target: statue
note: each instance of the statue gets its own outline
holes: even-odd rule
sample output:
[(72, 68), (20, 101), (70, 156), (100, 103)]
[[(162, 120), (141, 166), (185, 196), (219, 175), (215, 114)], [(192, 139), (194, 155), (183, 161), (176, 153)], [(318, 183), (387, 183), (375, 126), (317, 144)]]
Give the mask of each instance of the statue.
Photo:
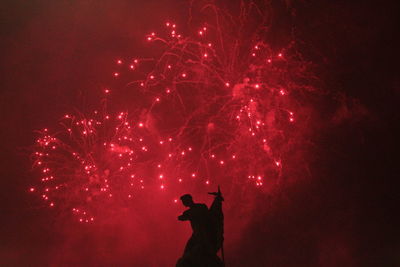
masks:
[[(194, 202), (192, 196), (188, 194), (181, 196), (181, 200), (184, 206), (189, 208), (182, 215), (178, 216), (178, 220), (183, 221), (190, 221), (193, 232), (185, 247), (183, 255), (177, 262), (176, 267), (217, 267), (224, 266), (223, 257), (223, 219), (222, 204), (223, 198), (219, 187), (217, 192), (208, 193), (215, 196), (215, 198), (209, 210), (205, 204)], [(221, 249), (222, 260), (218, 257), (217, 253)]]

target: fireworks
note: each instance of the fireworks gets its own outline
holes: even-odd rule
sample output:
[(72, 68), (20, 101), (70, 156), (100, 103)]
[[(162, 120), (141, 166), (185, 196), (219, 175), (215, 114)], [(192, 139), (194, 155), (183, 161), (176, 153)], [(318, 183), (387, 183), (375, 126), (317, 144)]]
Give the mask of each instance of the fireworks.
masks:
[[(200, 25), (187, 36), (181, 32), (175, 23), (166, 22), (160, 34), (151, 31), (145, 38), (149, 46), (155, 46), (163, 52), (152, 58), (116, 59), (115, 63), (118, 70), (110, 74), (116, 79), (127, 79), (131, 81), (125, 87), (140, 94), (142, 103), (128, 112), (112, 113), (103, 108), (90, 114), (67, 114), (62, 120), (63, 131), (53, 133), (45, 129), (39, 133), (34, 154), (34, 165), (41, 173), (41, 182), (29, 190), (40, 194), (52, 209), (60, 206), (73, 212), (82, 223), (94, 221), (97, 213), (111, 203), (122, 206), (142, 190), (168, 190), (172, 187), (186, 186), (191, 188), (200, 186), (206, 188), (211, 185), (222, 184), (226, 185), (263, 187), (267, 180), (277, 182), (280, 178), (285, 165), (285, 157), (296, 143), (302, 121), (301, 106), (304, 91), (309, 90), (307, 64), (298, 58), (291, 47), (276, 51), (263, 41), (259, 32), (255, 31), (252, 36), (233, 34), (234, 23), (213, 25), (206, 23)], [(107, 98), (119, 89), (103, 89)]]

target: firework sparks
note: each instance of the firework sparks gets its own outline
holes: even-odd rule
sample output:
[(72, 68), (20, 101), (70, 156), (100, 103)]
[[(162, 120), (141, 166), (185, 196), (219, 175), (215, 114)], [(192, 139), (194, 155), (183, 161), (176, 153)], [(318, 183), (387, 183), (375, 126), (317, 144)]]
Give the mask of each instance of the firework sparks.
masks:
[[(234, 35), (220, 25), (212, 25), (208, 23), (198, 26), (193, 35), (185, 36), (174, 23), (166, 22), (161, 35), (151, 31), (145, 38), (149, 44), (159, 47), (163, 52), (153, 58), (117, 59), (115, 63), (118, 70), (112, 73), (115, 79), (125, 78), (131, 80), (125, 87), (141, 92), (145, 105), (140, 111), (111, 114), (105, 111), (88, 114), (67, 114), (62, 120), (63, 130), (54, 134), (47, 130), (40, 131), (34, 155), (34, 165), (41, 173), (41, 182), (29, 190), (39, 194), (52, 209), (61, 206), (70, 210), (83, 222), (93, 222), (99, 209), (107, 208), (108, 203), (124, 204), (145, 188), (156, 188), (163, 191), (185, 184), (204, 186), (227, 184), (234, 180), (237, 187), (251, 185), (262, 188), (267, 180), (277, 182), (280, 178), (285, 165), (285, 158), (296, 142), (302, 115), (298, 115), (304, 91), (309, 89), (306, 79), (308, 74), (307, 65), (289, 48), (275, 51), (256, 34), (250, 39), (254, 42), (244, 41), (246, 36)], [(104, 95), (109, 96), (114, 90), (104, 89)], [(233, 30), (235, 25), (229, 24)]]

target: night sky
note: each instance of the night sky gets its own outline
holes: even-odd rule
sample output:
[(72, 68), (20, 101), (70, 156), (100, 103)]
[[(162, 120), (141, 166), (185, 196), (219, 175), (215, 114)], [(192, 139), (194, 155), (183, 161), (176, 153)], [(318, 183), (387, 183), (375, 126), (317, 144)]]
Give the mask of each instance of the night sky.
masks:
[[(398, 153), (397, 140), (399, 87), (398, 10), (395, 1), (270, 1), (269, 31), (264, 39), (272, 48), (287, 47), (292, 41), (305, 61), (311, 62), (319, 93), (310, 96), (308, 109), (313, 110), (307, 134), (308, 150), (300, 153), (302, 160), (290, 160), (290, 172), (285, 173), (286, 181), (271, 191), (256, 192), (250, 197), (236, 198), (232, 192), (226, 199), (225, 266), (400, 266), (399, 224), (394, 219), (398, 212), (399, 194), (396, 186)], [(189, 225), (177, 221), (176, 216), (185, 209), (178, 204), (171, 209), (160, 196), (145, 195), (141, 203), (133, 207), (134, 211), (122, 210), (116, 219), (93, 225), (81, 225), (58, 210), (46, 208), (38, 197), (27, 192), (37, 176), (32, 170), (31, 151), (36, 137), (35, 130), (57, 124), (58, 119), (75, 107), (83, 111), (91, 110), (97, 103), (103, 88), (111, 83), (116, 59), (154, 53), (146, 47), (145, 35), (157, 29), (169, 19), (186, 26), (191, 1), (171, 0), (130, 1), (126, 0), (104, 1), (24, 1), (2, 1), (1, 9), (1, 119), (3, 123), (1, 134), (1, 187), (0, 266), (173, 266), (181, 254), (190, 232)], [(217, 5), (234, 14), (240, 1), (216, 1)], [(211, 199), (197, 190), (193, 197), (210, 204)], [(115, 100), (125, 106), (126, 100)]]

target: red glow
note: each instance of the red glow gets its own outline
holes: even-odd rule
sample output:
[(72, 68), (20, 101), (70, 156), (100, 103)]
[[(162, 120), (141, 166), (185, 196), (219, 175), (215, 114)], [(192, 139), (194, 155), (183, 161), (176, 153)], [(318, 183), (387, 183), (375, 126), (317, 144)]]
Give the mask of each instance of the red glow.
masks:
[[(146, 46), (156, 46), (161, 55), (141, 57), (137, 59), (116, 59), (118, 71), (113, 73), (115, 83), (128, 82), (130, 93), (125, 93), (128, 100), (134, 94), (138, 96), (126, 110), (116, 105), (113, 98), (125, 92), (118, 86), (104, 89), (104, 93), (113, 95), (102, 96), (102, 105), (96, 108), (95, 112), (72, 112), (64, 117), (59, 130), (41, 131), (35, 145), (34, 166), (39, 172), (39, 182), (28, 190), (39, 193), (49, 206), (70, 211), (73, 204), (73, 214), (82, 222), (92, 222), (97, 214), (107, 213), (107, 208), (126, 207), (126, 202), (140, 201), (138, 194), (150, 191), (167, 196), (171, 205), (171, 199), (183, 190), (192, 189), (194, 184), (204, 189), (209, 185), (220, 183), (228, 187), (256, 186), (263, 193), (263, 180), (268, 179), (273, 185), (280, 178), (287, 155), (301, 141), (298, 124), (304, 127), (299, 105), (302, 101), (294, 98), (293, 88), (304, 88), (296, 84), (306, 76), (304, 64), (295, 57), (290, 49), (273, 50), (268, 44), (258, 40), (240, 48), (241, 58), (231, 58), (232, 47), (223, 48), (220, 40), (231, 31), (220, 31), (210, 22), (199, 25), (191, 31), (192, 36), (180, 35), (176, 25), (166, 22), (162, 32), (148, 34)], [(297, 123), (288, 124), (293, 121), (295, 111)], [(277, 51), (285, 51), (285, 59), (282, 54)], [(115, 58), (111, 63), (115, 68)]]

